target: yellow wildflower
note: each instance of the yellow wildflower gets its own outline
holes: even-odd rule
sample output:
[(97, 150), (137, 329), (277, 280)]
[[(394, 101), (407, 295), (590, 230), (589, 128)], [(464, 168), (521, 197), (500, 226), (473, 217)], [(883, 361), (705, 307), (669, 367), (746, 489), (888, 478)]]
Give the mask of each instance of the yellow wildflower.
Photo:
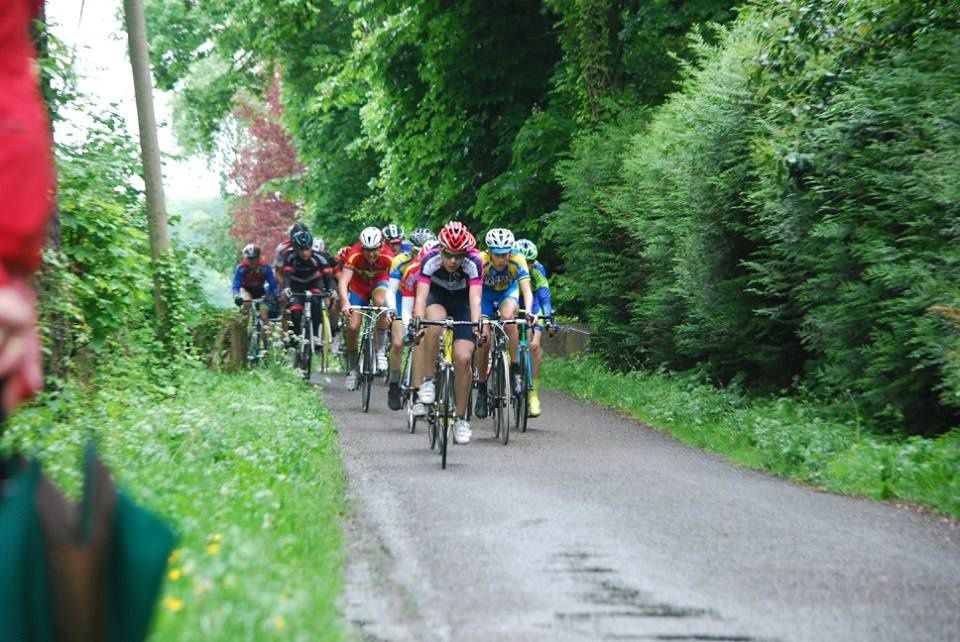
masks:
[(163, 605), (169, 612), (174, 613), (180, 611), (183, 607), (183, 602), (180, 598), (174, 597), (166, 597), (163, 601)]
[(215, 555), (219, 553), (220, 549), (220, 543), (215, 542), (208, 544), (205, 548), (207, 554), (211, 555)]
[(171, 569), (168, 574), (169, 581), (177, 581), (181, 578), (182, 574), (180, 569)]
[(178, 562), (182, 554), (182, 549), (177, 549), (172, 551), (168, 558), (168, 563), (172, 565)]
[(273, 620), (273, 624), (277, 631), (283, 631), (285, 627), (285, 618), (281, 615), (277, 615)]

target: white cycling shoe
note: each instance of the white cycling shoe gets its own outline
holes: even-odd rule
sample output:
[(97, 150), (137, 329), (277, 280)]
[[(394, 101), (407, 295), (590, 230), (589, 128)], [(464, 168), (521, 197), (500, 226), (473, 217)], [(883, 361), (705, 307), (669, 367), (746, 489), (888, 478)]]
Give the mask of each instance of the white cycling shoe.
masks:
[(435, 400), (435, 383), (433, 378), (425, 378), (422, 383), (419, 389), (418, 396), (419, 401), (425, 404), (432, 404)]
[(357, 390), (358, 386), (358, 375), (357, 371), (351, 370), (346, 377), (346, 387), (348, 391), (353, 391)]
[(387, 370), (389, 366), (388, 358), (385, 351), (378, 351), (376, 354), (377, 363), (377, 367), (379, 372), (383, 372)]
[(453, 426), (453, 437), (455, 443), (461, 445), (469, 443), (472, 433), (470, 425), (466, 420), (461, 418), (456, 420)]
[(417, 402), (412, 405), (411, 410), (411, 414), (415, 416), (422, 417), (427, 415), (425, 404), (421, 402)]

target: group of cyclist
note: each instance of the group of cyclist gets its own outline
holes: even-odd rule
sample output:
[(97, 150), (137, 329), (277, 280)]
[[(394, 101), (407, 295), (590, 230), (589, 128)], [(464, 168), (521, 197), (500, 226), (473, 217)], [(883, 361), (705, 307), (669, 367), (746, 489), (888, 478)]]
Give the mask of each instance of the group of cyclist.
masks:
[[(288, 239), (278, 245), (273, 270), (261, 259), (259, 246), (247, 245), (234, 276), (233, 289), (236, 305), (248, 306), (255, 300), (264, 301), (260, 313), (266, 323), (269, 302), (282, 282), (279, 305), (287, 304), (296, 336), (299, 332), (307, 291), (320, 295), (309, 300), (316, 307), (324, 296), (332, 316), (343, 315), (342, 337), (347, 365), (346, 388), (357, 389), (359, 364), (358, 337), (363, 317), (352, 309), (359, 306), (378, 306), (388, 311), (378, 316), (376, 337), (378, 370), (388, 372), (388, 408), (399, 411), (402, 407), (401, 368), (405, 340), (417, 344), (413, 352), (412, 413), (425, 416), (427, 406), (435, 401), (434, 369), (442, 330), (440, 326), (419, 327), (417, 320), (441, 321), (448, 318), (471, 323), (454, 326), (453, 350), (456, 416), (453, 426), (454, 442), (466, 445), (472, 436), (467, 411), (475, 349), (478, 363), (485, 363), (489, 349), (489, 327), (482, 319), (514, 320), (522, 309), (532, 332), (529, 340), (533, 383), (528, 395), (529, 416), (540, 416), (540, 349), (542, 334), (555, 328), (547, 269), (537, 260), (538, 247), (528, 239), (516, 239), (510, 229), (492, 228), (485, 236), (486, 251), (479, 250), (474, 235), (459, 221), (450, 221), (436, 235), (427, 228), (417, 228), (406, 239), (400, 225), (363, 228), (355, 245), (343, 247), (331, 258), (322, 239), (315, 239), (301, 222), (291, 226)], [(517, 361), (519, 334), (515, 325), (508, 325), (511, 382), (519, 389), (521, 370)], [(474, 413), (479, 418), (487, 417), (486, 368), (478, 368), (478, 392)], [(319, 336), (320, 309), (313, 308), (314, 336)]]

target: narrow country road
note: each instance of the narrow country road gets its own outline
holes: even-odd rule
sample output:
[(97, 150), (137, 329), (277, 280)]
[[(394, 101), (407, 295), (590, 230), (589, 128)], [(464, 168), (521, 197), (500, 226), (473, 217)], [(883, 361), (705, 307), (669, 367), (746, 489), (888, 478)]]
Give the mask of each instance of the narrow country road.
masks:
[(910, 509), (823, 493), (735, 467), (607, 410), (558, 394), (545, 393), (545, 414), (505, 447), (494, 440), (488, 421), (474, 421), (474, 442), (451, 448), (448, 470), (442, 471), (422, 432), (406, 434), (403, 415), (386, 409), (386, 388), (376, 384), (369, 414), (360, 413), (360, 394), (345, 392), (342, 375), (314, 376), (339, 428), (353, 513), (344, 534), (348, 557), (343, 611), (353, 639), (401, 641), (592, 640), (865, 641), (960, 641), (960, 528), (953, 522)]

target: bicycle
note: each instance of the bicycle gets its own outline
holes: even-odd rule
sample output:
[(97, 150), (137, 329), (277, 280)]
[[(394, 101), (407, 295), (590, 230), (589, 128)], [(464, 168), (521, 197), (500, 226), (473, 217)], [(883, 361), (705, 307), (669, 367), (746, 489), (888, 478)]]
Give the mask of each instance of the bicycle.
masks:
[(249, 364), (254, 365), (258, 364), (262, 356), (266, 354), (269, 349), (267, 333), (264, 327), (263, 321), (259, 313), (259, 306), (265, 302), (265, 298), (257, 298), (242, 302), (249, 306), (249, 327), (247, 336), (248, 342), (246, 359)]
[(510, 417), (513, 405), (513, 388), (510, 382), (510, 362), (508, 348), (509, 340), (504, 327), (510, 324), (517, 324), (517, 320), (497, 320), (484, 320), (492, 328), (493, 342), (487, 364), (487, 398), (488, 416), (493, 420), (495, 437), (505, 445), (509, 442), (510, 422)]
[[(325, 294), (320, 291), (307, 291), (295, 296), (303, 296), (305, 300), (304, 305), (304, 310), (301, 320), (300, 336), (294, 357), (294, 367), (302, 370), (304, 379), (309, 381), (311, 373), (312, 359), (314, 348), (314, 333), (312, 319), (312, 297), (319, 296), (324, 301)], [(329, 322), (327, 322), (327, 330), (329, 330)]]
[(421, 326), (443, 326), (437, 357), (435, 376), (435, 399), (427, 414), (428, 426), (428, 439), (431, 450), (439, 447), (441, 458), (441, 468), (446, 469), (448, 444), (451, 430), (451, 419), (455, 418), (456, 412), (455, 402), (453, 348), (454, 342), (453, 327), (467, 325), (476, 327), (472, 321), (457, 321), (449, 319), (435, 321), (421, 319), (414, 322), (414, 333), (418, 332)]
[(419, 417), (413, 413), (413, 406), (414, 404), (412, 383), (413, 377), (414, 354), (413, 356), (414, 345), (406, 336), (404, 340), (405, 346), (402, 367), (401, 386), (401, 392), (402, 408), (406, 410), (406, 414), (407, 428), (410, 433), (415, 433), (417, 421)]
[(382, 315), (392, 312), (390, 308), (378, 306), (353, 306), (352, 310), (363, 315), (363, 319), (360, 331), (359, 386), (361, 393), (361, 406), (363, 412), (368, 412), (371, 391), (373, 380), (379, 372), (376, 360), (375, 338), (377, 330), (376, 325)]
[(516, 312), (519, 320), (516, 324), (519, 332), (518, 349), (518, 363), (521, 369), (521, 376), (518, 384), (514, 386), (512, 403), (514, 426), (526, 433), (528, 416), (528, 392), (533, 385), (532, 376), (532, 364), (527, 336), (529, 327), (525, 320), (526, 311), (521, 309)]

